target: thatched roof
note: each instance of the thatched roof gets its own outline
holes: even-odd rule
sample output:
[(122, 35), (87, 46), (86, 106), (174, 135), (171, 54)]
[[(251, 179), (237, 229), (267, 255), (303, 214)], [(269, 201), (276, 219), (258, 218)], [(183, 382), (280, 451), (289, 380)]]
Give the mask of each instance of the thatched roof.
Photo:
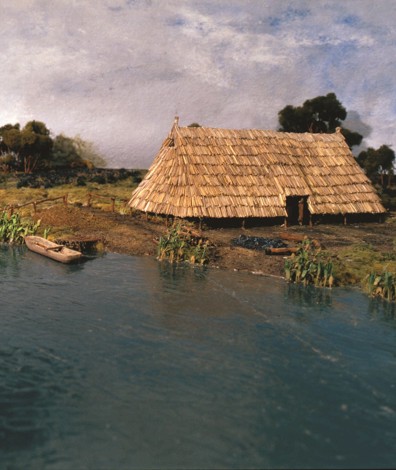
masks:
[(308, 196), (308, 208), (311, 214), (381, 213), (385, 211), (371, 183), (357, 163), (340, 131), (333, 134), (289, 133), (260, 130), (235, 130), (199, 127), (179, 127), (177, 118), (169, 135), (165, 140), (146, 176), (132, 195), (129, 206), (145, 212), (170, 215), (181, 217), (237, 218), (286, 216), (286, 196)]

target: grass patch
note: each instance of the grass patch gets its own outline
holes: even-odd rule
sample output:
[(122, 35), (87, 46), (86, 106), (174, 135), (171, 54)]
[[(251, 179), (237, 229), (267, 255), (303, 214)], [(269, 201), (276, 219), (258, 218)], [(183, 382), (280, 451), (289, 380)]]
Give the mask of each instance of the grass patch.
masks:
[[(67, 195), (69, 204), (77, 204), (86, 205), (89, 199), (89, 194), (93, 194), (90, 201), (91, 207), (107, 210), (112, 210), (112, 202), (111, 198), (116, 198), (115, 203), (115, 210), (121, 213), (125, 213), (125, 200), (129, 200), (134, 189), (138, 185), (129, 180), (121, 180), (115, 183), (109, 184), (87, 183), (87, 186), (77, 186), (73, 184), (66, 184), (50, 188), (31, 188), (25, 187), (17, 189), (15, 184), (8, 183), (6, 188), (0, 186), (0, 198), (2, 207), (15, 206), (48, 198), (58, 198)], [(17, 210), (23, 216), (30, 216), (33, 212), (33, 206), (31, 205)], [(39, 207), (48, 207), (56, 202), (48, 202)]]
[(359, 243), (340, 249), (337, 253), (337, 257), (334, 261), (337, 277), (341, 285), (351, 285), (361, 284), (366, 277), (371, 272), (381, 272), (385, 270), (396, 272), (396, 252), (392, 252), (384, 253), (377, 250), (371, 245), (366, 243)]

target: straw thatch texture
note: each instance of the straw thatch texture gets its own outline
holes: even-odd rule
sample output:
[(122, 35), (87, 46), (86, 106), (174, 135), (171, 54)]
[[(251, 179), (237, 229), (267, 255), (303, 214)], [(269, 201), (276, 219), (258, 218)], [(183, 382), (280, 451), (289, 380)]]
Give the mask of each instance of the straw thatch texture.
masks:
[(161, 148), (146, 176), (132, 195), (129, 206), (145, 212), (185, 217), (237, 218), (286, 216), (286, 196), (308, 196), (308, 210), (314, 214), (383, 213), (384, 209), (371, 183), (357, 163), (340, 132), (334, 134), (288, 133), (259, 130), (234, 130), (198, 127), (178, 127), (177, 120)]

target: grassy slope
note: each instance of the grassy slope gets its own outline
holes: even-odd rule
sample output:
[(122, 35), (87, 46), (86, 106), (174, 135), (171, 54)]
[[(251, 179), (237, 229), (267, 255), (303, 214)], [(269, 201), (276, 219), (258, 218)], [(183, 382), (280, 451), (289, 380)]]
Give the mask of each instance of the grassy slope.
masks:
[[(91, 201), (94, 207), (105, 208), (110, 208), (112, 203), (111, 196), (116, 198), (116, 206), (120, 211), (124, 205), (123, 200), (129, 200), (132, 192), (137, 185), (130, 177), (113, 184), (107, 184), (89, 183), (85, 186), (77, 186), (73, 184), (62, 185), (47, 189), (41, 188), (16, 188), (16, 180), (10, 177), (0, 184), (0, 203), (2, 208), (12, 205), (19, 205), (48, 198), (55, 198), (67, 195), (68, 201), (73, 204), (86, 204), (88, 201), (88, 195), (92, 194), (93, 196)], [(30, 205), (20, 210), (21, 215), (27, 217), (33, 212), (33, 206)], [(49, 202), (44, 205), (52, 203)]]

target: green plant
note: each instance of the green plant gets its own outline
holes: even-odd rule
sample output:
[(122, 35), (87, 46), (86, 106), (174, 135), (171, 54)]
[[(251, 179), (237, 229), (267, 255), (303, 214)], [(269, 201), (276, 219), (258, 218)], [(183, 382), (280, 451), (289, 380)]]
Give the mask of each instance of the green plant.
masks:
[(48, 239), (48, 236), (51, 230), (51, 229), (52, 228), (48, 227), (44, 229), (43, 234), (43, 238)]
[(363, 287), (370, 296), (375, 297), (380, 297), (388, 301), (396, 301), (396, 277), (395, 273), (389, 272), (385, 270), (380, 274), (373, 272), (369, 273), (366, 277), (363, 282)]
[(40, 224), (40, 220), (36, 223), (23, 222), (20, 217), (17, 213), (10, 215), (4, 210), (0, 218), (0, 241), (3, 242), (13, 244), (19, 244), (23, 243), (25, 236), (35, 234)]
[(187, 226), (180, 223), (174, 223), (167, 233), (159, 239), (157, 250), (157, 255), (159, 260), (167, 259), (170, 263), (187, 261), (193, 264), (197, 263), (202, 265), (208, 261), (208, 242), (193, 233)]
[(310, 284), (319, 287), (332, 287), (334, 283), (333, 267), (333, 263), (328, 255), (315, 246), (309, 239), (305, 239), (302, 243), (297, 253), (291, 255), (290, 258), (286, 259), (284, 269), (286, 281), (296, 283), (301, 283), (306, 286)]

